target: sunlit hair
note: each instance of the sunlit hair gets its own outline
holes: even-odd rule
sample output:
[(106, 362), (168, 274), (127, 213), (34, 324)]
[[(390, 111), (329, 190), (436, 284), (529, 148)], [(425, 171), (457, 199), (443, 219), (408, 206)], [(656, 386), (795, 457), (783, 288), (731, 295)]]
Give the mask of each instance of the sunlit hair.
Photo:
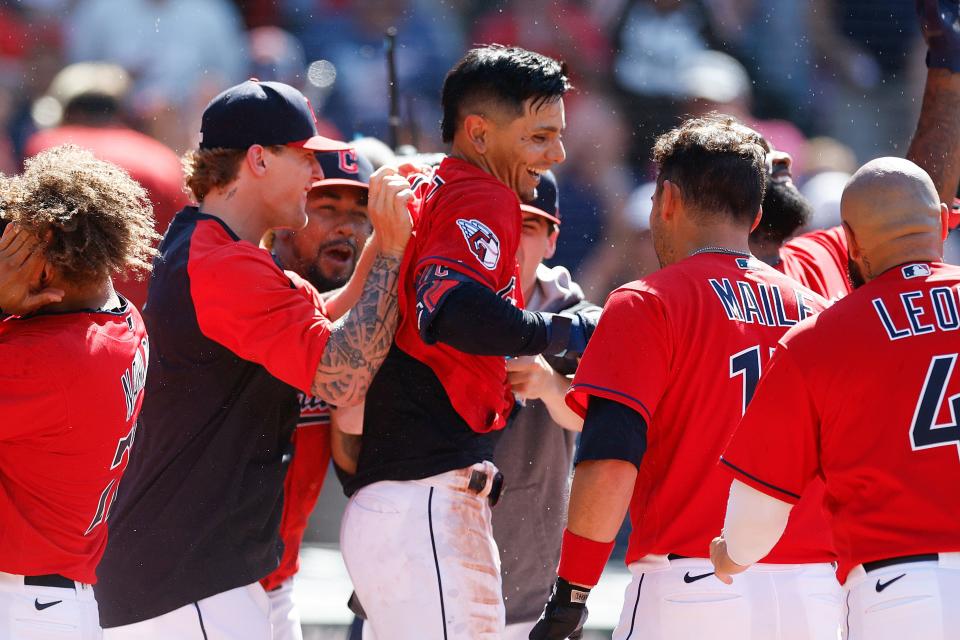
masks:
[(0, 185), (0, 201), (4, 218), (41, 238), (45, 258), (65, 279), (78, 284), (92, 283), (114, 274), (133, 272), (140, 277), (151, 270), (151, 261), (156, 252), (153, 244), (160, 237), (155, 233), (152, 205), (143, 187), (116, 165), (96, 159), (91, 152), (73, 145), (61, 145), (47, 150), (27, 160), (23, 174), (3, 179)]
[[(247, 149), (237, 149), (212, 148), (214, 149), (198, 149), (189, 151), (182, 156), (181, 161), (187, 187), (193, 195), (196, 202), (201, 202), (214, 189), (222, 189), (234, 181), (237, 177)], [(275, 154), (283, 153), (288, 147), (281, 145), (264, 146), (265, 150)]]
[(726, 215), (746, 223), (752, 222), (760, 208), (765, 193), (766, 157), (769, 147), (761, 135), (730, 116), (719, 114), (711, 114), (705, 117), (688, 119), (679, 126), (658, 137), (653, 150), (653, 159), (658, 168), (657, 189), (662, 188), (663, 180), (669, 180), (678, 187), (686, 203), (703, 215)]

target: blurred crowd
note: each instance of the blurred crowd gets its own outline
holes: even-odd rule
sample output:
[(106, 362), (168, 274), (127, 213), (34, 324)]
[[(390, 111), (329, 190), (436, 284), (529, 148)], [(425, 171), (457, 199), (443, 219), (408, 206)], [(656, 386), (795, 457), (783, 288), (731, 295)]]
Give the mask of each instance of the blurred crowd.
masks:
[[(384, 31), (396, 26), (401, 125), (397, 142), (424, 152), (439, 152), (439, 92), (445, 71), (474, 43), (518, 44), (567, 61), (576, 90), (567, 100), (566, 162), (558, 170), (565, 231), (553, 261), (571, 267), (592, 299), (599, 300), (614, 286), (657, 268), (648, 233), (652, 140), (684, 116), (716, 110), (737, 115), (794, 158), (793, 176), (814, 207), (813, 226), (826, 227), (839, 222), (839, 192), (858, 164), (880, 155), (903, 155), (916, 121), (925, 70), (913, 3), (893, 0), (326, 0), (0, 0), (0, 173), (17, 173), (24, 158), (69, 139), (126, 168), (152, 194), (160, 233), (185, 200), (177, 155), (197, 145), (200, 113), (213, 95), (246, 77), (281, 80), (301, 88), (317, 111), (323, 134), (347, 140), (364, 135), (390, 140)], [(956, 262), (960, 249), (954, 237), (946, 260)]]

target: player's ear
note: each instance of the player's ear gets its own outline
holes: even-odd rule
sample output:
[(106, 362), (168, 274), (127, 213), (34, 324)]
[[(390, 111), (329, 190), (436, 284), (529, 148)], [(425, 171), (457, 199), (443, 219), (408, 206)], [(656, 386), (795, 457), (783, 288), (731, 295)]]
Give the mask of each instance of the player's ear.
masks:
[(661, 188), (661, 215), (664, 220), (672, 219), (676, 214), (677, 210), (682, 206), (682, 195), (678, 186), (665, 178), (662, 183)]
[(476, 152), (482, 155), (487, 151), (487, 134), (488, 124), (485, 118), (478, 114), (471, 114), (464, 117), (463, 128), (468, 140)]
[(855, 233), (846, 221), (842, 221), (842, 225), (847, 241), (849, 258), (859, 262), (861, 255), (861, 250), (857, 241)]
[(944, 203), (940, 203), (941, 233), (941, 242), (945, 241), (949, 233), (950, 227), (949, 225), (950, 221), (950, 207)]
[(559, 232), (559, 226), (555, 225), (550, 225), (554, 228), (549, 233), (547, 247), (543, 259), (551, 259), (555, 254)]
[(758, 210), (758, 211), (753, 221), (750, 231), (753, 232), (759, 225), (762, 218), (763, 211), (762, 210), (762, 205)]
[(256, 176), (262, 176), (266, 171), (266, 150), (263, 146), (255, 144), (248, 148), (245, 157), (245, 162), (249, 170)]

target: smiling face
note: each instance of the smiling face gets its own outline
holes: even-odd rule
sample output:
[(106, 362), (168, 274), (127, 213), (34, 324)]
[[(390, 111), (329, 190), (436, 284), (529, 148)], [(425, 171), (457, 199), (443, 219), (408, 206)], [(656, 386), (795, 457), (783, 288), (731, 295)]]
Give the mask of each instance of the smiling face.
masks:
[(293, 270), (308, 280), (321, 292), (341, 287), (348, 281), (354, 270), (360, 253), (372, 229), (367, 213), (367, 190), (359, 187), (347, 186), (330, 186), (313, 188), (307, 198), (307, 226), (295, 232), (278, 232), (274, 244), (274, 250), (284, 267)]
[(269, 156), (268, 173), (269, 180), (262, 181), (261, 188), (264, 204), (271, 209), (270, 227), (296, 230), (303, 228), (307, 221), (306, 210), (307, 195), (313, 183), (322, 178), (322, 172), (313, 150), (292, 147), (280, 147), (278, 148), (265, 148), (265, 156)]
[(520, 116), (510, 118), (513, 114), (499, 108), (489, 117), (483, 118), (486, 124), (482, 146), (479, 150), (490, 172), (515, 192), (522, 202), (532, 201), (536, 196), (536, 189), (542, 173), (563, 162), (566, 156), (562, 141), (562, 133), (565, 127), (564, 103), (562, 99), (536, 102), (533, 98), (526, 101)]
[(521, 286), (525, 299), (529, 298), (535, 284), (537, 267), (544, 260), (554, 256), (559, 229), (542, 216), (524, 211), (523, 215), (520, 241), (517, 253), (517, 258), (520, 268)]

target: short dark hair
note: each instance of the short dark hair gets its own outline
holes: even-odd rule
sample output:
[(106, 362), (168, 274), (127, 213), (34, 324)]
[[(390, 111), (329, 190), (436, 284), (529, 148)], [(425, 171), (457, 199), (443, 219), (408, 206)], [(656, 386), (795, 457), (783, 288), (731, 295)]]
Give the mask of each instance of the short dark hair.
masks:
[(661, 188), (664, 180), (669, 180), (678, 186), (686, 203), (707, 215), (725, 214), (741, 222), (752, 222), (762, 203), (765, 191), (766, 164), (765, 159), (769, 147), (760, 134), (747, 127), (731, 116), (720, 114), (711, 114), (705, 117), (688, 119), (678, 127), (658, 137), (653, 150), (653, 159), (658, 168), (657, 189)]
[(507, 108), (519, 115), (523, 114), (523, 105), (527, 100), (534, 99), (534, 105), (559, 100), (571, 87), (567, 74), (566, 64), (540, 54), (517, 47), (509, 47), (493, 44), (472, 49), (448, 72), (444, 81), (442, 92), (443, 119), (441, 125), (442, 138), (444, 142), (451, 142), (460, 123), (469, 110), (484, 102), (494, 102)]
[(752, 240), (780, 245), (808, 223), (813, 213), (812, 205), (799, 191), (792, 182), (774, 180), (767, 174), (765, 195), (762, 204), (763, 214), (759, 224), (750, 234)]

